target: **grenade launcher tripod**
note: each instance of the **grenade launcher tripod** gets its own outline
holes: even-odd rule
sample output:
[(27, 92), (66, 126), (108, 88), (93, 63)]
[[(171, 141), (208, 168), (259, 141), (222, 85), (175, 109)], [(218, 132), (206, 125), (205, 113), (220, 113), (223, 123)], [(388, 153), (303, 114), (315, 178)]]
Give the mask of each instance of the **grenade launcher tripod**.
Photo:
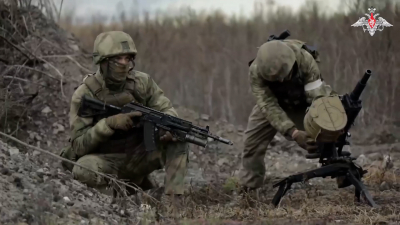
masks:
[(280, 186), (272, 201), (275, 207), (278, 205), (281, 199), (291, 187), (292, 183), (303, 182), (316, 177), (320, 177), (324, 178), (329, 176), (341, 180), (338, 184), (338, 188), (343, 188), (351, 185), (355, 185), (355, 197), (359, 202), (361, 194), (363, 197), (371, 207), (378, 207), (361, 180), (363, 175), (368, 173), (352, 161), (356, 159), (350, 156), (350, 152), (342, 151), (344, 145), (350, 145), (348, 138), (351, 136), (349, 132), (350, 127), (354, 124), (355, 119), (362, 108), (360, 96), (371, 74), (371, 70), (367, 70), (361, 80), (357, 84), (354, 90), (349, 94), (345, 94), (340, 98), (346, 112), (348, 120), (343, 133), (335, 143), (318, 143), (318, 152), (316, 153), (306, 155), (306, 158), (311, 159), (319, 158), (319, 162), (323, 165), (319, 168), (292, 175), (284, 179), (273, 185), (274, 188)]

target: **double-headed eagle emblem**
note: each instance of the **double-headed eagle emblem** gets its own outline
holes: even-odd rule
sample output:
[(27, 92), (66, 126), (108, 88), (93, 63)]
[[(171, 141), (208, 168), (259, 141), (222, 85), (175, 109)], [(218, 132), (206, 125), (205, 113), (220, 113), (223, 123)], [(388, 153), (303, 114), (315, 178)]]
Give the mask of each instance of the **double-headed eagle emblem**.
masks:
[(370, 14), (364, 14), (368, 17), (362, 17), (355, 23), (350, 26), (355, 27), (362, 27), (364, 32), (368, 31), (371, 36), (373, 36), (377, 30), (382, 31), (385, 27), (389, 27), (393, 26), (393, 25), (389, 23), (384, 19), (381, 17), (378, 18), (379, 13), (375, 14), (376, 8), (372, 7), (371, 6), (368, 10)]

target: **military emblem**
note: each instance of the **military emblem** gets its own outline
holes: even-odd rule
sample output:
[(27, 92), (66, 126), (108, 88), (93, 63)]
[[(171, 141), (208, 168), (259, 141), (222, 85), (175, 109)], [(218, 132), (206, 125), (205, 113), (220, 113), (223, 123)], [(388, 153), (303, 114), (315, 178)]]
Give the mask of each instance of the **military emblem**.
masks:
[(376, 8), (372, 7), (368, 8), (368, 10), (369, 14), (364, 14), (368, 17), (362, 17), (355, 23), (350, 26), (355, 27), (362, 27), (364, 32), (368, 31), (371, 36), (373, 36), (377, 30), (382, 31), (385, 27), (389, 27), (393, 26), (393, 25), (387, 22), (384, 18), (380, 17), (378, 19), (378, 13), (375, 14)]

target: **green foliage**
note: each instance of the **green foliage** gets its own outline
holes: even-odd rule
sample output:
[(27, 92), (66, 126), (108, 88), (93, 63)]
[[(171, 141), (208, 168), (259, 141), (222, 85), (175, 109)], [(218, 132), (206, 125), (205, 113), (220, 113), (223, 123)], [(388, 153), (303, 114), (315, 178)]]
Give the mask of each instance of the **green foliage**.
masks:
[(230, 177), (226, 179), (224, 184), (223, 187), (224, 191), (227, 192), (231, 192), (236, 190), (238, 186), (239, 182), (238, 184), (239, 181), (237, 177)]

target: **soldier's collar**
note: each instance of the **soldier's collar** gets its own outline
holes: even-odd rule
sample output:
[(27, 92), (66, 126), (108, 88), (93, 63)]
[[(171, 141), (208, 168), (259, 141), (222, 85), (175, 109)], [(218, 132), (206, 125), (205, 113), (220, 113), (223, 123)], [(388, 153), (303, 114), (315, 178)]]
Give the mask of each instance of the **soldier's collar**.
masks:
[(136, 72), (135, 74), (135, 69), (134, 71), (132, 67), (131, 67), (128, 73), (127, 78), (128, 79), (134, 80), (135, 76)]
[(100, 83), (102, 88), (106, 88), (105, 82), (102, 74), (101, 73), (100, 68), (99, 68), (96, 73), (95, 76), (95, 77), (99, 83)]

